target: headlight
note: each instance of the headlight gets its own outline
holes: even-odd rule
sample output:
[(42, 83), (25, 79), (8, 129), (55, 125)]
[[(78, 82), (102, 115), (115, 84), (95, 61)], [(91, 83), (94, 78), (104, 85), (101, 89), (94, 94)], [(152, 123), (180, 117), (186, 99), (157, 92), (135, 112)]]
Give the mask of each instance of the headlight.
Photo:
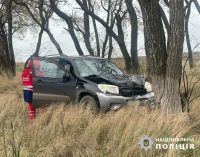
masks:
[(98, 84), (98, 88), (104, 93), (106, 93), (109, 92), (107, 93), (119, 94), (119, 90), (118, 86), (103, 84)]
[(145, 82), (145, 87), (147, 91), (148, 92), (152, 92), (152, 87), (150, 83), (149, 82)]

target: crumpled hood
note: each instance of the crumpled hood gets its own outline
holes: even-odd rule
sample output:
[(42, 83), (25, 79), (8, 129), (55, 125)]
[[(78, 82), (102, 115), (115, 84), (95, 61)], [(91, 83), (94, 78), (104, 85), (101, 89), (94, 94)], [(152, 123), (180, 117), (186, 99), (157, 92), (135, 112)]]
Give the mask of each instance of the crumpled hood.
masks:
[(92, 76), (91, 76), (85, 78), (91, 81), (99, 84), (100, 83), (108, 83), (119, 86), (131, 86), (135, 85), (143, 87), (145, 83), (145, 80), (143, 76), (135, 75), (130, 76), (128, 75), (122, 74), (124, 75), (116, 75), (106, 74), (108, 75)]

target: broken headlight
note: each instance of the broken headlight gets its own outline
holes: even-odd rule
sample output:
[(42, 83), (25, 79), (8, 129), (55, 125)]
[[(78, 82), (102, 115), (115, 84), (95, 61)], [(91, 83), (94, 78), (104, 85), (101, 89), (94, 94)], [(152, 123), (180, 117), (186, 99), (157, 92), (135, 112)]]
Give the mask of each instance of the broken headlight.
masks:
[(148, 92), (152, 92), (152, 86), (149, 82), (145, 82), (145, 87), (147, 91)]
[(104, 93), (110, 93), (115, 94), (119, 94), (119, 90), (118, 86), (111, 85), (105, 84), (98, 84), (98, 88)]

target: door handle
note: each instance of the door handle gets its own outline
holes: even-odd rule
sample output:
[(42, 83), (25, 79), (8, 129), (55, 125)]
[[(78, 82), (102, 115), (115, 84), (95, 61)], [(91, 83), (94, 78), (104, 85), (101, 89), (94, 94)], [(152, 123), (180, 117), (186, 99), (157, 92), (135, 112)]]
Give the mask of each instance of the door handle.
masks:
[(42, 83), (44, 81), (40, 79), (36, 81), (38, 82), (36, 83)]

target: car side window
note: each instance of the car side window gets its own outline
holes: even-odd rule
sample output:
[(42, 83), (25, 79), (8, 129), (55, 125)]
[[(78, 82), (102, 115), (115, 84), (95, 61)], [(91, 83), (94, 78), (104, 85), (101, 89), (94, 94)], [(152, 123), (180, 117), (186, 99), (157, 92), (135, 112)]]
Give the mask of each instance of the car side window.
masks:
[(63, 69), (62, 69), (56, 64), (52, 62), (47, 60), (42, 60), (37, 59), (33, 60), (35, 75), (37, 77), (53, 78), (63, 78), (64, 74), (65, 73)]
[(64, 68), (65, 68), (65, 70), (72, 74), (73, 74), (73, 68), (70, 62), (64, 59), (60, 59), (59, 62), (60, 65)]

